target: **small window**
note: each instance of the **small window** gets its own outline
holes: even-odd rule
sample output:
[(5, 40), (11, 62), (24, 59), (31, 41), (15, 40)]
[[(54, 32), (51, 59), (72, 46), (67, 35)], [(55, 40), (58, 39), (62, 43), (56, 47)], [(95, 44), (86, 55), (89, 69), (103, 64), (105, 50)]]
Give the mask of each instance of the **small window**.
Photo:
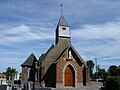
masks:
[(62, 30), (66, 30), (65, 26), (64, 28), (63, 26)]

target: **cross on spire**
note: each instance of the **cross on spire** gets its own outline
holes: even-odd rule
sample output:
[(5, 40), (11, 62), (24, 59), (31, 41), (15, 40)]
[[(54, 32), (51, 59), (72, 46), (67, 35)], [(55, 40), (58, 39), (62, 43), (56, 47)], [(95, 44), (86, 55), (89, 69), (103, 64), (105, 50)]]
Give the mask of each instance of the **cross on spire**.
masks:
[(61, 16), (63, 16), (63, 7), (62, 9), (63, 4), (59, 5), (61, 6)]

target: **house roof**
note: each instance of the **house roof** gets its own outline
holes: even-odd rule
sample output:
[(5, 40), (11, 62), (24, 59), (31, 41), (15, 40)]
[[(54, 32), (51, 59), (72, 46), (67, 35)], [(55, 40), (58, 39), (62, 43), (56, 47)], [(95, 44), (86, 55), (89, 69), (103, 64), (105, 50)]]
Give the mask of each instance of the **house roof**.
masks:
[(42, 60), (44, 60), (47, 55), (54, 47), (53, 43), (49, 49), (48, 49), (46, 53), (41, 55), (39, 58), (39, 61), (41, 64)]
[(52, 64), (57, 63), (59, 59), (64, 52), (70, 48), (73, 50), (79, 59), (79, 61), (83, 64), (85, 64), (84, 60), (82, 58), (71, 44), (66, 45), (68, 44), (64, 45), (66, 43), (61, 43), (63, 44), (62, 46), (59, 42), (59, 44), (57, 44), (53, 47), (55, 48), (53, 48), (49, 51), (50, 52), (44, 55), (41, 55), (40, 59), (39, 60), (40, 64), (41, 62), (43, 66), (46, 66), (44, 68), (45, 72), (46, 74), (46, 72), (50, 66)]
[(5, 78), (7, 76), (4, 74), (0, 74), (0, 78)]
[(60, 18), (57, 26), (65, 26), (69, 27), (69, 26), (66, 21), (64, 17), (65, 16), (61, 16)]
[(34, 54), (31, 54), (25, 61), (23, 64), (21, 64), (22, 67), (29, 66), (33, 66), (34, 61), (38, 61), (37, 60)]
[(53, 64), (58, 58), (61, 54), (69, 45), (70, 44), (66, 43), (66, 41), (64, 41), (60, 43), (55, 45), (52, 49), (48, 50), (45, 54), (41, 55), (41, 57), (39, 59), (39, 63), (43, 63), (41, 64), (45, 66), (44, 68), (46, 72), (47, 70), (51, 64)]
[[(75, 49), (71, 43), (70, 46), (67, 47), (67, 48), (63, 50), (61, 54), (62, 54), (67, 50), (72, 49), (75, 54), (76, 54), (79, 59), (81, 63), (85, 63), (83, 59), (82, 58)], [(59, 58), (60, 57), (58, 57), (55, 62), (55, 63), (58, 62)], [(60, 54), (60, 56), (61, 56), (61, 55)]]

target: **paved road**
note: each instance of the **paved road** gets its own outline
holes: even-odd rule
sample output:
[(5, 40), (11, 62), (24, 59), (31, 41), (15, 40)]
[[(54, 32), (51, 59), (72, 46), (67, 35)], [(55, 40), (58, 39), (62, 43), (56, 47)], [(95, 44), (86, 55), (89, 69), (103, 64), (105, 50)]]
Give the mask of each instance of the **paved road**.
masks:
[(54, 90), (101, 90), (102, 84), (101, 82), (90, 82), (90, 84), (86, 86), (82, 86), (81, 88), (63, 88), (51, 89)]

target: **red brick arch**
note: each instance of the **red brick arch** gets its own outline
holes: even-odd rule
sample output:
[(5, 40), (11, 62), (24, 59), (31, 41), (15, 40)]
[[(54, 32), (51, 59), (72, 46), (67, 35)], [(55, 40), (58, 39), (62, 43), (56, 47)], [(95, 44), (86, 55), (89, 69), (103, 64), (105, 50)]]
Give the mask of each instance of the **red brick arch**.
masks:
[(70, 87), (68, 86), (72, 87), (70, 86), (74, 87), (75, 85), (75, 72), (72, 66), (70, 65), (68, 65), (65, 70), (64, 73), (64, 82), (65, 86), (66, 86)]

